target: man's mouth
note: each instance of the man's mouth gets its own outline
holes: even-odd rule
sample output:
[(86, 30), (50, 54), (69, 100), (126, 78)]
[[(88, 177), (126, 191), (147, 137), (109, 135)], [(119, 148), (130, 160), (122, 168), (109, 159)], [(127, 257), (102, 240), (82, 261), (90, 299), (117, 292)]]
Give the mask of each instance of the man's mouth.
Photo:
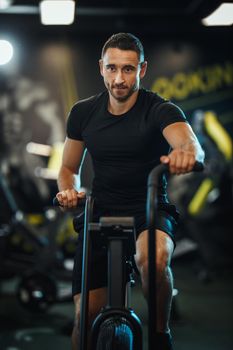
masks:
[(123, 90), (128, 88), (124, 86), (113, 86), (114, 89)]

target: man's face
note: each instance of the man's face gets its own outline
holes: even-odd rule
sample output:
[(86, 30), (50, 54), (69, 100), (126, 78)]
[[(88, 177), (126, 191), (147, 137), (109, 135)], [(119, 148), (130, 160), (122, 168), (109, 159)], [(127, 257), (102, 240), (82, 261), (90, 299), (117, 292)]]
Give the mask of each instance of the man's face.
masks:
[(144, 77), (146, 70), (146, 62), (140, 63), (136, 52), (129, 50), (121, 50), (117, 48), (108, 48), (104, 56), (100, 61), (100, 70), (102, 77), (103, 75), (105, 85), (112, 97), (116, 99), (117, 101), (122, 102), (126, 101), (133, 93), (139, 89), (140, 79)]

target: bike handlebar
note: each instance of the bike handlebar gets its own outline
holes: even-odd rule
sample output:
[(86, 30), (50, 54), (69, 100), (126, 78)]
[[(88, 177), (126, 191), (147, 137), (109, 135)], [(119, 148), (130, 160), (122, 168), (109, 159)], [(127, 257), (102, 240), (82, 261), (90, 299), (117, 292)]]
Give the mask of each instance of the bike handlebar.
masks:
[[(161, 163), (162, 164), (160, 164), (151, 170), (151, 171), (148, 178), (148, 186), (157, 186), (158, 184), (159, 179), (161, 175), (169, 170), (169, 166), (170, 165)], [(192, 172), (199, 172), (203, 171), (204, 167), (204, 164), (200, 162), (197, 161), (194, 165)], [(85, 206), (86, 201), (86, 197), (84, 198), (80, 198), (77, 205), (78, 207)], [(53, 199), (53, 206), (61, 206), (56, 196)]]
[[(80, 207), (85, 206), (86, 201), (86, 197), (78, 199), (77, 207)], [(54, 196), (53, 201), (53, 206), (59, 206), (63, 207), (59, 202), (56, 196), (55, 198)]]
[[(157, 186), (158, 184), (159, 179), (162, 174), (169, 171), (169, 164), (166, 164), (162, 163), (152, 169), (149, 175), (148, 180), (148, 186)], [(200, 162), (196, 161), (192, 170), (192, 172), (200, 172), (204, 170), (204, 164)]]

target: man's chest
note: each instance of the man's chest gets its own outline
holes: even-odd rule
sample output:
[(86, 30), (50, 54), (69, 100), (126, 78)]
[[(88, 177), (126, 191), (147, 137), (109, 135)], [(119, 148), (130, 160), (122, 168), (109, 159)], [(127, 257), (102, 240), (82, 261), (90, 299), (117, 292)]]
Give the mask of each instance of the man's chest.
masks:
[(154, 147), (159, 136), (157, 131), (147, 126), (146, 119), (132, 116), (128, 117), (108, 117), (104, 116), (99, 118), (93, 118), (86, 127), (82, 134), (87, 148), (94, 159), (104, 160), (105, 159), (135, 159), (137, 160), (142, 159), (148, 155)]

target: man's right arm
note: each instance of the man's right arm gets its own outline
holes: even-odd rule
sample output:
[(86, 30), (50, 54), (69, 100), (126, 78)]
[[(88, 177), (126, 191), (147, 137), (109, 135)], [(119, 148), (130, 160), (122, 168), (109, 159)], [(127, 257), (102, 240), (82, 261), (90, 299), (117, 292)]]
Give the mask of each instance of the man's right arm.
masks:
[(75, 176), (79, 170), (83, 155), (84, 151), (84, 144), (82, 141), (66, 138), (63, 151), (62, 164), (59, 172), (58, 179), (58, 185), (59, 191), (56, 196), (60, 204), (65, 207), (72, 207), (76, 206), (79, 198), (82, 198), (86, 195), (83, 193), (78, 193), (75, 188)]

